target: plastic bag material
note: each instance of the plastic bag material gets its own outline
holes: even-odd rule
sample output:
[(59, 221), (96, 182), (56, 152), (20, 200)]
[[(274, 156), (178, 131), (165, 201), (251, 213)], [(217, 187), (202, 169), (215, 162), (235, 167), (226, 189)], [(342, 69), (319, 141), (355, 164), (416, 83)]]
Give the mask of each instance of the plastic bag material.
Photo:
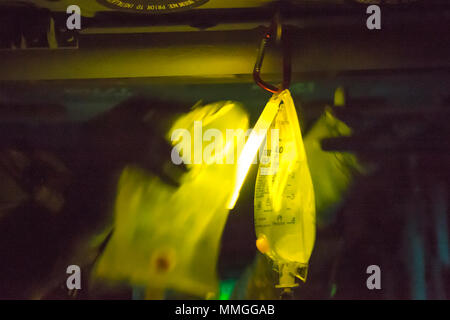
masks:
[[(216, 269), (221, 237), (228, 214), (226, 206), (231, 196), (235, 183), (236, 161), (227, 164), (226, 158), (233, 152), (237, 152), (235, 145), (221, 139), (218, 134), (226, 135), (226, 130), (233, 129), (243, 136), (248, 128), (248, 115), (236, 102), (221, 102), (204, 106), (197, 106), (189, 113), (177, 119), (168, 133), (167, 137), (175, 145), (175, 149), (190, 170), (182, 177), (181, 184), (178, 188), (165, 184), (157, 177), (133, 167), (126, 168), (120, 177), (115, 205), (115, 229), (112, 237), (96, 267), (96, 275), (101, 278), (123, 281), (129, 284), (146, 288), (156, 292), (169, 289), (201, 297), (213, 296), (217, 292), (218, 284)], [(200, 162), (194, 161), (196, 156), (207, 156)]]
[(306, 136), (304, 141), (311, 173), (315, 190), (316, 203), (316, 207), (318, 214), (318, 226), (320, 227), (332, 222), (334, 218), (333, 214), (336, 208), (343, 199), (353, 180), (356, 173), (361, 174), (365, 174), (365, 169), (354, 154), (346, 152), (328, 152), (321, 149), (320, 141), (326, 138), (345, 136), (351, 135), (352, 131), (345, 123), (333, 116), (331, 107), (327, 107), (325, 111), (313, 125)]
[(263, 152), (269, 161), (260, 161), (255, 189), (254, 206), (255, 229), (258, 249), (272, 260), (280, 276), (280, 282), (278, 287), (288, 288), (296, 286), (295, 276), (305, 281), (309, 259), (315, 242), (315, 203), (313, 187), (297, 115), (293, 101), (288, 90), (285, 90), (279, 94), (273, 96), (271, 100), (277, 99), (280, 108), (268, 132)]

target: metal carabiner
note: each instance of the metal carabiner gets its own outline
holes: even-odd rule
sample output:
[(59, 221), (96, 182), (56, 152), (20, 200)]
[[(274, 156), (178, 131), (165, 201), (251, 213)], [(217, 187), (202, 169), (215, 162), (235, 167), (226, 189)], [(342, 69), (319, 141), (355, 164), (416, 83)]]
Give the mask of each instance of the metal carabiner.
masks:
[[(278, 93), (289, 87), (291, 79), (291, 65), (290, 52), (286, 38), (283, 34), (283, 30), (282, 25), (280, 22), (280, 15), (281, 14), (277, 13), (274, 18), (269, 29), (264, 36), (261, 42), (256, 62), (254, 68), (253, 73), (253, 77), (256, 84), (265, 90), (274, 93)], [(276, 37), (275, 42), (279, 45), (281, 42), (283, 61), (283, 81), (280, 87), (275, 86), (262, 80), (260, 74), (264, 58), (265, 50), (271, 40), (273, 42), (274, 32)]]

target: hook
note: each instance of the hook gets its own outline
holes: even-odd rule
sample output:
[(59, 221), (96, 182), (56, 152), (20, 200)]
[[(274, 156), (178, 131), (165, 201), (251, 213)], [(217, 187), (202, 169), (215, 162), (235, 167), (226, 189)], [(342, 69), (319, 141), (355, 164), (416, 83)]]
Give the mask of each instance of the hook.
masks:
[[(278, 93), (289, 87), (291, 79), (291, 65), (290, 52), (286, 38), (283, 34), (283, 30), (282, 25), (280, 22), (280, 14), (281, 13), (277, 12), (273, 20), (269, 29), (264, 36), (261, 42), (257, 58), (253, 72), (253, 77), (256, 84), (265, 90), (274, 93)], [(260, 74), (261, 69), (264, 58), (265, 50), (271, 40), (272, 42), (275, 32), (275, 41), (277, 45), (281, 45), (282, 49), (283, 61), (283, 81), (280, 87), (275, 86), (262, 80)]]

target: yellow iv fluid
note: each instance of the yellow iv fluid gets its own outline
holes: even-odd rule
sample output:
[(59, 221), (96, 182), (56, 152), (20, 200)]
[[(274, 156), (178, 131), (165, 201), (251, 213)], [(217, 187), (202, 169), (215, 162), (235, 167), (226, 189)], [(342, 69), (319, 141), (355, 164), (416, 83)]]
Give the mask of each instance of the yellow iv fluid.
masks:
[(278, 99), (279, 109), (267, 133), (267, 139), (263, 151), (266, 161), (261, 160), (258, 171), (255, 189), (254, 206), (255, 229), (257, 237), (257, 248), (272, 260), (280, 275), (280, 282), (279, 287), (295, 287), (295, 276), (305, 281), (308, 262), (314, 245), (316, 224), (315, 219), (315, 206), (314, 191), (296, 111), (289, 90), (285, 90), (271, 99)]

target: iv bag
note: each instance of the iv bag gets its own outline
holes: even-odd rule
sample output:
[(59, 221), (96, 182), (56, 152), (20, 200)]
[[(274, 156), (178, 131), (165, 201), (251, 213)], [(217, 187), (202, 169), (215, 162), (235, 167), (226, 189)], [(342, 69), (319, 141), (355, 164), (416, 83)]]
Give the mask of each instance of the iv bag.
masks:
[(314, 192), (299, 124), (294, 104), (288, 89), (271, 98), (279, 100), (279, 110), (267, 133), (266, 141), (259, 166), (255, 189), (254, 207), (255, 230), (257, 238), (257, 246), (260, 251), (271, 259), (280, 275), (280, 283), (278, 287), (288, 288), (296, 286), (295, 276), (305, 281), (308, 264), (315, 240), (315, 205)]
[[(155, 176), (133, 167), (126, 168), (120, 178), (115, 206), (115, 231), (96, 268), (96, 273), (98, 277), (122, 281), (156, 291), (170, 289), (202, 297), (213, 294), (217, 291), (218, 283), (216, 269), (221, 236), (228, 214), (227, 205), (235, 184), (236, 160), (229, 164), (224, 160), (236, 151), (235, 144), (225, 143), (222, 138), (228, 129), (234, 129), (244, 140), (248, 124), (248, 116), (238, 104), (233, 102), (221, 102), (201, 107), (197, 106), (189, 113), (176, 120), (168, 134), (167, 138), (172, 141), (189, 170), (182, 178), (179, 188), (167, 185)], [(194, 160), (197, 156), (207, 157), (200, 162)]]

